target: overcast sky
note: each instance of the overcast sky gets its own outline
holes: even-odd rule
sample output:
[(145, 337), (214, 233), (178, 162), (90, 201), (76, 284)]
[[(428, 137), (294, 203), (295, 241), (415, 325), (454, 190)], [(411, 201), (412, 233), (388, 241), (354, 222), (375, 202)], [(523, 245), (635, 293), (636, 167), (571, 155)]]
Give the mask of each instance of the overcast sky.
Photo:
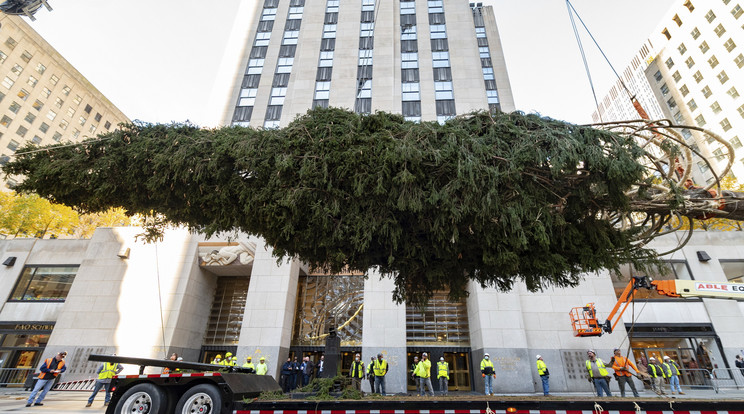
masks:
[[(232, 76), (236, 68), (230, 64), (241, 52), (245, 29), (233, 24), (241, 8), (240, 0), (197, 1), (193, 0), (138, 0), (116, 1), (86, 0), (48, 0), (54, 10), (49, 12), (42, 8), (31, 25), (94, 85), (130, 118), (153, 122), (189, 121), (204, 126), (218, 126), (227, 99), (225, 87), (214, 80)], [(590, 123), (594, 102), (564, 0), (490, 0), (483, 3), (494, 7), (517, 109), (578, 123)], [(671, 6), (682, 0), (573, 0), (572, 3), (620, 73)], [(583, 46), (589, 50), (590, 68), (600, 99), (614, 81), (613, 74), (586, 38)]]

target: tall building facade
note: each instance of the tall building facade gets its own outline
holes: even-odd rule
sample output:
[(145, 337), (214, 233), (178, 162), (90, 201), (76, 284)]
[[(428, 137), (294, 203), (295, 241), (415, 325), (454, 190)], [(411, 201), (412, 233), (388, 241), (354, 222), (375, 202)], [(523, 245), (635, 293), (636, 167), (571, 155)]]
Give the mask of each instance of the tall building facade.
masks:
[[(69, 141), (73, 142), (117, 128), (119, 123), (128, 122), (128, 118), (67, 61), (27, 23), (20, 17), (0, 14), (0, 94), (0, 166), (8, 162), (17, 149), (29, 141), (41, 145), (46, 145)], [(12, 178), (8, 184), (13, 184)]]
[[(621, 75), (631, 94), (636, 95), (652, 119), (670, 119), (676, 124), (697, 126), (710, 130), (728, 142), (735, 154), (732, 173), (741, 180), (744, 176), (744, 152), (742, 143), (744, 127), (744, 99), (741, 95), (744, 81), (744, 2), (728, 0), (702, 1), (698, 0), (679, 0), (663, 19)], [(714, 179), (711, 170), (719, 175), (728, 161), (729, 147), (694, 130), (684, 129), (682, 133), (687, 142), (712, 162), (711, 166), (701, 159), (696, 159), (693, 175), (697, 184), (709, 183)], [(593, 114), (594, 122), (634, 119), (638, 117), (622, 84), (619, 80), (601, 101), (598, 111)]]
[(269, 128), (284, 126), (298, 115), (315, 106), (348, 108), (363, 114), (380, 110), (401, 114), (413, 121), (444, 121), (456, 115), (479, 110), (515, 110), (493, 9), (459, 0), (421, 0), (400, 2), (321, 0), (265, 0), (257, 3), (253, 24), (248, 32), (244, 55), (237, 73), (224, 124)]

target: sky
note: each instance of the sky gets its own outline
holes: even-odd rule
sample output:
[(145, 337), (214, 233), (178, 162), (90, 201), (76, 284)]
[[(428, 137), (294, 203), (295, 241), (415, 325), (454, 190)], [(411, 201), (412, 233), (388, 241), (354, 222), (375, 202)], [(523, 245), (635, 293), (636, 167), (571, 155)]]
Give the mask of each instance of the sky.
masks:
[[(189, 121), (200, 126), (218, 126), (228, 101), (229, 81), (237, 69), (237, 56), (241, 55), (245, 35), (241, 17), (253, 1), (223, 0), (212, 2), (188, 0), (138, 0), (116, 1), (86, 0), (49, 0), (53, 12), (42, 9), (36, 13), (37, 20), (29, 23), (80, 72), (131, 119), (162, 123)], [(500, 34), (515, 104), (518, 110), (577, 123), (590, 123), (595, 104), (570, 21), (565, 0), (485, 0), (484, 5), (493, 5)], [(682, 0), (571, 0), (574, 6), (618, 72), (622, 71), (672, 5)], [(598, 98), (602, 98), (615, 80), (610, 68), (584, 33), (583, 41)]]

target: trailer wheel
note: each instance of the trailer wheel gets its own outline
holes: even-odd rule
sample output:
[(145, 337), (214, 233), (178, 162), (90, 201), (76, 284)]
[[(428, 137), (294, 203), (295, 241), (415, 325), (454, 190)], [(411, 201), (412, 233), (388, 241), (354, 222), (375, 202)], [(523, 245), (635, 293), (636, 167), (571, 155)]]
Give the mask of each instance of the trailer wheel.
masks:
[(175, 412), (177, 414), (218, 414), (221, 412), (222, 398), (216, 386), (209, 384), (199, 384), (187, 390), (179, 400)]
[(117, 414), (165, 414), (167, 407), (167, 398), (163, 390), (159, 387), (153, 384), (147, 383), (143, 383), (134, 386), (125, 392), (119, 400), (114, 411)]

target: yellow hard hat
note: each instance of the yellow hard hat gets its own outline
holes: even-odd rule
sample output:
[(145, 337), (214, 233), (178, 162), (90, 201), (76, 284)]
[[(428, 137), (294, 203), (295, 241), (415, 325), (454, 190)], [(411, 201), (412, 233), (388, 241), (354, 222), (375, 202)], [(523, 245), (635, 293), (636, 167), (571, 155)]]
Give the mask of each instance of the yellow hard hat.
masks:
[(232, 359), (233, 360), (237, 360), (237, 356), (233, 356)]
[(232, 356), (232, 353), (230, 352), (228, 352), (224, 355), (228, 358)]
[(252, 358), (253, 357), (249, 356), (248, 355), (247, 360), (251, 360)]
[(217, 354), (215, 358), (215, 359), (219, 358), (220, 359), (223, 357), (219, 354)]

